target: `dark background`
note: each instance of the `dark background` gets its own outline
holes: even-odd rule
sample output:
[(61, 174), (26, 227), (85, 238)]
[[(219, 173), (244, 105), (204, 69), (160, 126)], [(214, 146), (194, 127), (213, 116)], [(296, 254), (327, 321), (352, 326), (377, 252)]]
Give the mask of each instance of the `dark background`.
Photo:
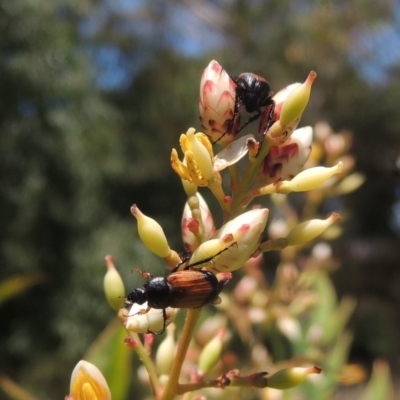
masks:
[(178, 136), (190, 126), (200, 128), (197, 105), (201, 72), (214, 57), (234, 76), (248, 70), (267, 77), (275, 91), (293, 82), (302, 81), (312, 69), (319, 73), (302, 126), (326, 119), (335, 130), (349, 129), (354, 135), (352, 152), (357, 159), (356, 169), (368, 178), (362, 188), (344, 199), (351, 212), (344, 223), (345, 233), (335, 247), (342, 266), (333, 276), (340, 294), (353, 294), (359, 301), (352, 325), (355, 334), (352, 356), (371, 360), (378, 357), (389, 359), (393, 372), (399, 373), (400, 285), (400, 187), (399, 183), (400, 91), (400, 7), (393, 1), (237, 1), (96, 1), (0, 0), (0, 281), (19, 273), (41, 272), (46, 280), (0, 305), (0, 370), (41, 398), (61, 398), (67, 392), (71, 370), (94, 339), (114, 315), (102, 293), (105, 254), (113, 254), (126, 283), (136, 286), (129, 270), (133, 265), (153, 272), (162, 271), (162, 263), (141, 246), (129, 207), (134, 203), (163, 226), (172, 247), (182, 251), (179, 232), (181, 213), (185, 198), (181, 185), (169, 166), (170, 148), (178, 146)]

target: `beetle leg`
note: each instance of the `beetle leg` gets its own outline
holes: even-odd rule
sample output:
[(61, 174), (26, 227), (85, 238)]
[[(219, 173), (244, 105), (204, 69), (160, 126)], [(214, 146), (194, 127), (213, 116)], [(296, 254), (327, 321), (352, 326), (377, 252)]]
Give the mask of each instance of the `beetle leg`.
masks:
[[(261, 149), (266, 135), (270, 127), (272, 126), (274, 113), (275, 109), (275, 101), (272, 100), (272, 101), (270, 105), (270, 109), (268, 115), (267, 122), (265, 130), (261, 133), (261, 141), (260, 139), (258, 151), (256, 157), (257, 157)], [(269, 106), (268, 104), (267, 107)]]
[(260, 108), (258, 108), (253, 114), (247, 121), (247, 122), (242, 125), (238, 130), (237, 133), (238, 133), (246, 127), (247, 125), (256, 120), (261, 116), (262, 112)]
[(135, 315), (143, 315), (148, 313), (151, 309), (151, 307), (147, 307), (146, 309), (142, 309), (138, 311)]
[(131, 271), (134, 272), (134, 271), (139, 272), (142, 276), (144, 278), (147, 280), (151, 280), (152, 279), (152, 275), (149, 273), (145, 271), (143, 271), (137, 268), (132, 268)]

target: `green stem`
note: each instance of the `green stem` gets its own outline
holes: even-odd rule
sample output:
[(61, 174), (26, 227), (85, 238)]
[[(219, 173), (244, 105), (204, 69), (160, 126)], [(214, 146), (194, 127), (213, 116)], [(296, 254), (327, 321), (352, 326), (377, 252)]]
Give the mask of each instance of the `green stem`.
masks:
[(148, 373), (149, 377), (154, 393), (159, 394), (161, 389), (161, 386), (155, 366), (151, 358), (146, 350), (137, 333), (129, 332), (130, 336), (133, 340), (135, 344), (134, 349), (138, 355), (146, 369)]
[(247, 195), (248, 190), (254, 185), (254, 181), (260, 166), (262, 162), (267, 155), (270, 149), (273, 145), (272, 141), (266, 136), (262, 147), (256, 158), (250, 162), (248, 166), (242, 179), (237, 187), (237, 190), (232, 194), (233, 200), (231, 208), (232, 210), (232, 218), (238, 215), (243, 209), (242, 204), (243, 197)]
[(186, 357), (187, 351), (193, 336), (194, 330), (197, 322), (200, 316), (201, 309), (189, 309), (187, 315), (182, 333), (181, 338), (179, 342), (174, 362), (172, 366), (171, 372), (163, 394), (160, 400), (172, 400), (177, 393), (177, 388), (179, 384), (179, 378), (182, 366), (184, 361)]

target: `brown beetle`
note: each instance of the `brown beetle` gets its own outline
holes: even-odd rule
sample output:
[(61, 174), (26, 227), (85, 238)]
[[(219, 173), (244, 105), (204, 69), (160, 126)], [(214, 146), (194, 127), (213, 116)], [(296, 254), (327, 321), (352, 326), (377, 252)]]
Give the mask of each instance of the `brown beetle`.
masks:
[(182, 264), (178, 264), (173, 273), (166, 277), (153, 277), (147, 272), (136, 269), (147, 281), (142, 288), (137, 288), (125, 297), (125, 308), (131, 307), (134, 303), (141, 305), (147, 302), (147, 307), (139, 311), (138, 314), (146, 314), (151, 308), (163, 310), (164, 324), (163, 330), (159, 333), (163, 333), (165, 329), (166, 315), (166, 307), (179, 308), (199, 308), (209, 303), (216, 302), (221, 291), (230, 278), (224, 278), (220, 280), (210, 271), (191, 269), (190, 268), (209, 262), (216, 256), (237, 243), (233, 243), (219, 253), (211, 257), (189, 265), (183, 270), (177, 271), (176, 269)]

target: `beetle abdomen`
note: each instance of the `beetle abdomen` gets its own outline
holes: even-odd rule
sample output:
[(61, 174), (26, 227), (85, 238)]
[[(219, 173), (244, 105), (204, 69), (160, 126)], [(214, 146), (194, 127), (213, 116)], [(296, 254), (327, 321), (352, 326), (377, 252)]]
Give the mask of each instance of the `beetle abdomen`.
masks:
[(220, 285), (215, 275), (210, 272), (206, 271), (184, 270), (186, 271), (178, 271), (168, 276), (167, 280), (171, 287), (173, 294), (171, 300), (170, 306), (178, 308), (199, 308), (212, 301), (217, 297), (221, 290), (223, 285)]

